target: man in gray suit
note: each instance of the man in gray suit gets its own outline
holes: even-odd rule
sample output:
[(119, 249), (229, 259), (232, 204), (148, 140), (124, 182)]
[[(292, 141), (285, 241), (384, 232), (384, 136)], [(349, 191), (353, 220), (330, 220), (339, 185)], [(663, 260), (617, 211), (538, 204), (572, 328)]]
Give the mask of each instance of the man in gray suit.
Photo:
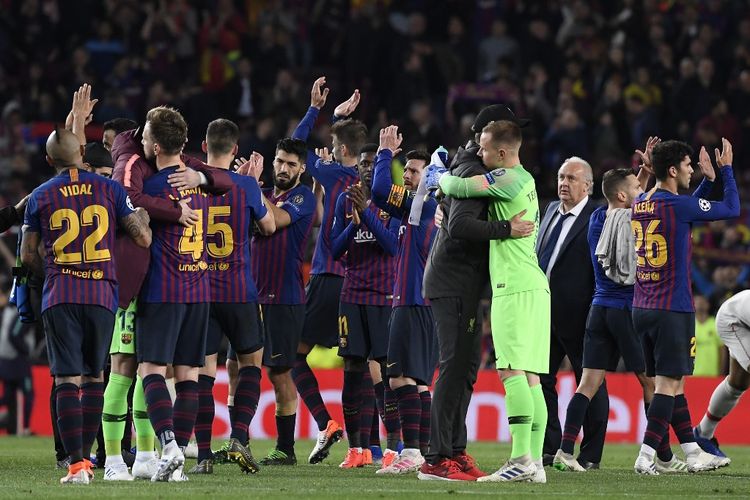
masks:
[[(548, 411), (548, 419), (543, 450), (545, 465), (550, 465), (562, 436), (559, 419), (556, 387), (558, 369), (565, 355), (569, 358), (578, 383), (582, 372), (583, 341), (586, 321), (594, 290), (593, 269), (587, 237), (590, 216), (597, 204), (588, 197), (592, 193), (593, 175), (591, 167), (583, 158), (571, 157), (564, 162), (558, 172), (558, 201), (550, 203), (541, 222), (536, 250), (540, 266), (549, 279), (551, 298), (551, 341), (549, 374), (540, 376)], [(609, 404), (605, 383), (591, 401), (583, 426), (584, 435), (578, 460), (584, 468), (598, 468), (601, 459), (609, 410)]]

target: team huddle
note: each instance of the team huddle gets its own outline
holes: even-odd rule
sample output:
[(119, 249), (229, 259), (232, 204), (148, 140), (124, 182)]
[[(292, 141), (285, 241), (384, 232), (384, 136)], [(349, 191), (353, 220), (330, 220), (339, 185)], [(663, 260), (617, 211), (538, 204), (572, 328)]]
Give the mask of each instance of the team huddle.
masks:
[[(310, 107), (291, 136), (277, 141), (271, 185), (262, 184), (264, 158), (257, 153), (238, 159), (239, 127), (225, 118), (210, 122), (202, 145), (206, 163), (183, 154), (188, 125), (178, 111), (163, 106), (150, 109), (142, 126), (123, 118), (105, 125), (103, 142), (111, 155), (111, 181), (84, 162), (85, 128), (95, 104), (88, 84), (76, 91), (66, 128), (55, 129), (46, 142), (47, 159), (57, 175), (33, 191), (26, 206), (20, 255), (24, 266), (44, 280), (41, 311), (54, 383), (55, 422), (70, 463), (62, 483), (87, 484), (94, 478), (91, 449), (101, 426), (106, 450), (105, 481), (187, 481), (190, 474), (211, 474), (215, 463), (226, 461), (253, 475), (266, 466), (295, 466), (295, 434), (298, 393), (318, 425), (318, 438), (307, 461), (320, 464), (346, 433), (348, 448), (342, 470), (380, 463), (377, 474), (415, 474), (423, 480), (547, 482), (543, 459), (549, 410), (539, 377), (550, 371), (551, 296), (548, 274), (559, 253), (568, 214), (564, 207), (542, 222), (534, 178), (519, 161), (524, 122), (503, 106), (485, 107), (472, 126), (475, 134), (450, 163), (446, 150), (401, 152), (402, 138), (395, 125), (380, 129), (379, 144), (367, 144), (367, 126), (351, 117), (360, 100), (357, 90), (333, 114), (332, 148), (309, 150), (306, 142), (329, 93), (322, 77), (313, 83)], [(586, 471), (572, 454), (590, 402), (621, 356), (643, 387), (648, 424), (634, 470), (641, 474), (705, 471), (730, 464), (713, 437), (716, 426), (750, 385), (750, 320), (745, 313), (750, 297), (746, 291), (725, 303), (717, 316), (717, 327), (731, 354), (730, 375), (716, 390), (703, 420), (693, 428), (683, 389), (695, 357), (694, 312), (689, 276), (691, 223), (739, 216), (739, 200), (732, 172), (732, 148), (727, 140), (715, 155), (725, 189), (723, 201), (707, 201), (716, 174), (704, 147), (698, 161), (705, 178), (692, 197), (678, 194), (692, 179), (691, 148), (684, 143), (650, 138), (644, 150), (640, 170), (614, 169), (605, 174), (601, 187), (609, 204), (592, 212), (588, 233), (596, 285), (584, 336), (582, 377), (570, 405), (553, 465), (559, 470)], [(495, 473), (484, 473), (466, 452), (465, 418), (478, 365), (477, 303), (484, 287), (466, 286), (467, 276), (451, 281), (451, 258), (491, 288), (492, 337), (512, 440), (511, 455)], [(306, 356), (315, 346), (336, 347), (343, 360), (343, 426), (329, 414)], [(277, 445), (259, 461), (250, 450), (249, 427), (257, 410), (263, 366), (275, 392)], [(224, 336), (228, 341), (230, 438), (219, 450), (211, 451), (217, 359)], [(131, 468), (123, 458), (121, 445), (131, 393), (136, 452)], [(303, 279), (304, 253), (314, 227), (319, 227), (308, 284)], [(193, 434), (198, 448), (196, 465), (186, 472), (185, 451)], [(669, 448), (669, 425), (678, 437), (686, 459), (679, 460)], [(387, 447), (375, 457), (370, 443), (379, 443), (380, 420), (386, 428)], [(395, 182), (393, 168), (395, 159), (404, 157), (403, 183)], [(300, 181), (305, 171), (313, 180), (312, 188)], [(110, 374), (105, 388), (104, 373), (109, 355)]]

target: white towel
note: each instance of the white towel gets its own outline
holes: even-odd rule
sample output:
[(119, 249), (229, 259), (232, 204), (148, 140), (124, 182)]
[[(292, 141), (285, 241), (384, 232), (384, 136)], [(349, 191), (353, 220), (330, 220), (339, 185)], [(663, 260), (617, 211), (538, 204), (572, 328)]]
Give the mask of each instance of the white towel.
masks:
[(608, 211), (599, 241), (595, 250), (595, 255), (605, 271), (606, 276), (614, 282), (621, 285), (634, 285), (636, 275), (636, 259), (635, 244), (631, 226), (631, 209), (621, 208)]

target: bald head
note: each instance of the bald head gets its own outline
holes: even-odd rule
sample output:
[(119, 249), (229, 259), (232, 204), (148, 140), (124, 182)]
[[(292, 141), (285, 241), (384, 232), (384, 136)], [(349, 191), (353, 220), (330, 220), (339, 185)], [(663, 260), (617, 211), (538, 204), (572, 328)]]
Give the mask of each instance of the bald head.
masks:
[(82, 160), (80, 144), (77, 137), (71, 132), (65, 129), (57, 129), (51, 133), (46, 142), (46, 151), (48, 162), (57, 169), (65, 167), (77, 167), (81, 165)]

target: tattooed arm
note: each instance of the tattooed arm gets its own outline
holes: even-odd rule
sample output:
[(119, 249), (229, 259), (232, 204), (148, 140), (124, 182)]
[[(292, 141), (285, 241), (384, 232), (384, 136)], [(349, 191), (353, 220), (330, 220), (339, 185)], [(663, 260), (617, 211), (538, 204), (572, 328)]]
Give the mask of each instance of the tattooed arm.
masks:
[(121, 226), (136, 243), (142, 247), (147, 248), (151, 245), (152, 234), (149, 225), (149, 216), (147, 211), (141, 207), (138, 207), (133, 213), (120, 219), (119, 222)]
[(41, 239), (40, 233), (33, 230), (29, 230), (29, 226), (24, 226), (21, 247), (21, 262), (35, 274), (38, 276), (44, 276), (44, 264), (39, 251)]

